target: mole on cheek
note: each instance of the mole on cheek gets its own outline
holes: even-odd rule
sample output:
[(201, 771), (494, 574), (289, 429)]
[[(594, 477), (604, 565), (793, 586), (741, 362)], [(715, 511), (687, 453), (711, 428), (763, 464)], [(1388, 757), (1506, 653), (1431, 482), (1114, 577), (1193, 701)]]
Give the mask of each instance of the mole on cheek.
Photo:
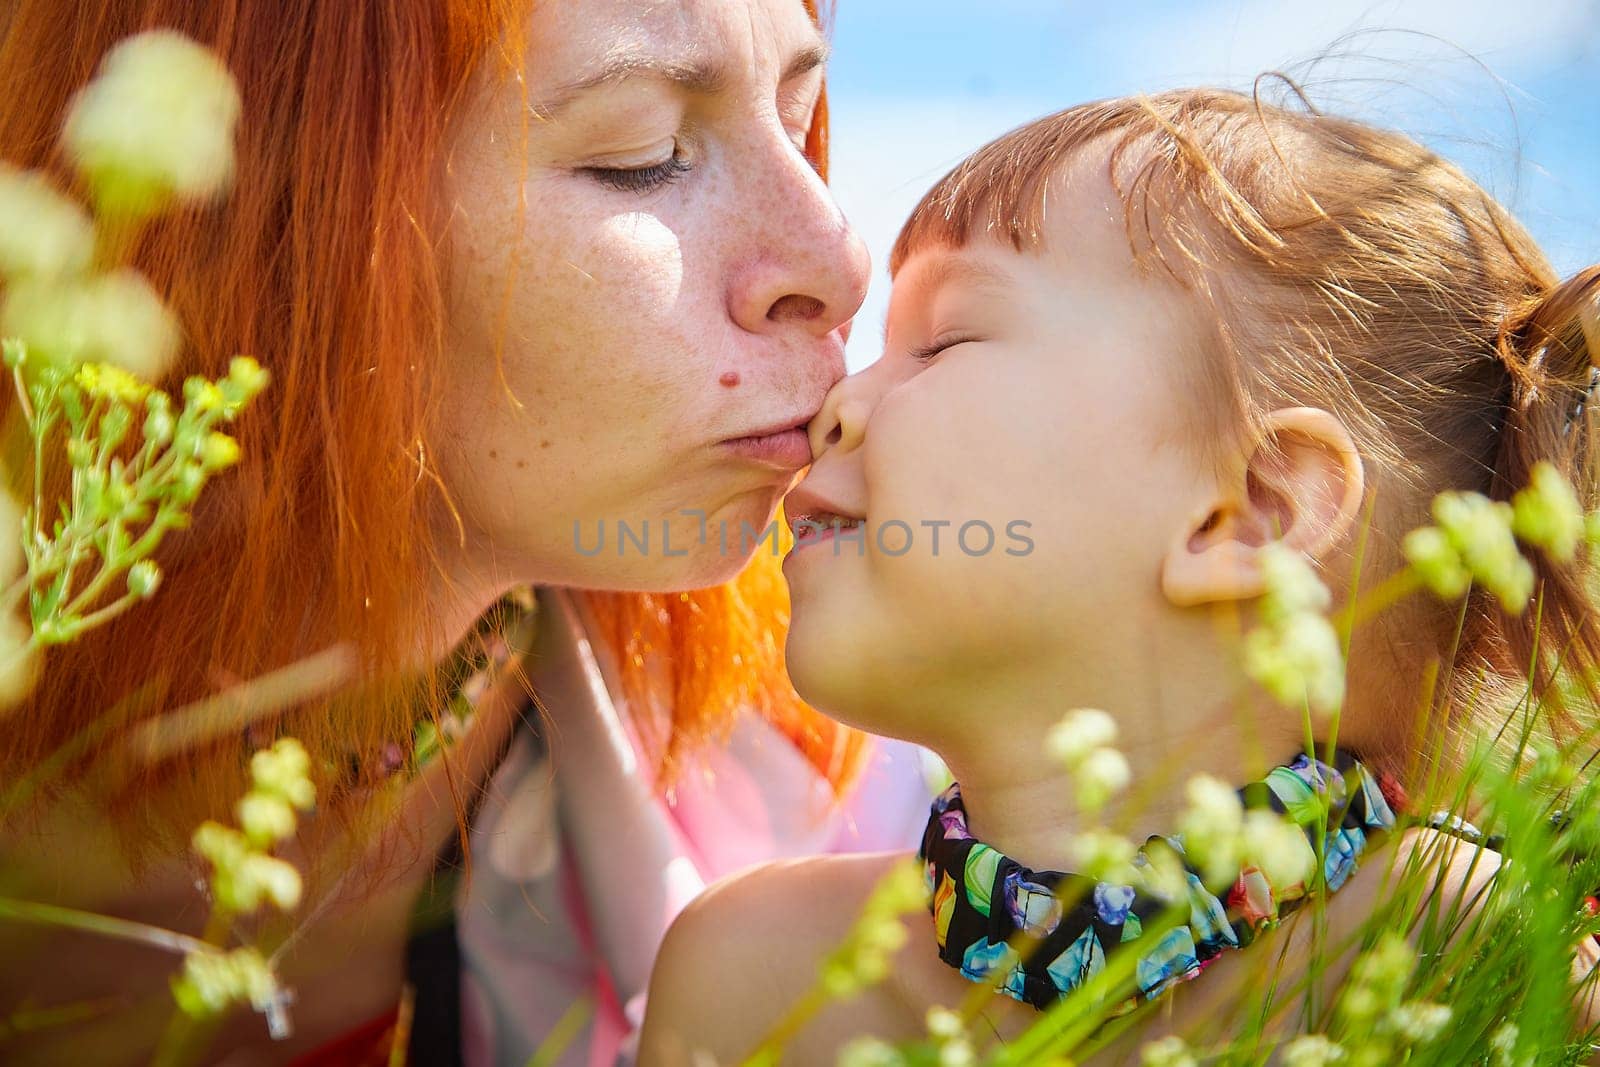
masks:
[(722, 386), (730, 388), (736, 387), (740, 384), (741, 378), (738, 372), (730, 370), (725, 372), (720, 376), (719, 381)]

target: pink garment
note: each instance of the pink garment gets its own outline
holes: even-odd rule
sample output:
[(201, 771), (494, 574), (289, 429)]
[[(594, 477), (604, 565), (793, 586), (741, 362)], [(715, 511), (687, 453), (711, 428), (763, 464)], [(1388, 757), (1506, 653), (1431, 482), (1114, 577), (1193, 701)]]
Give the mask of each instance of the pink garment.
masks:
[[(741, 722), (727, 746), (711, 752), (677, 784), (669, 803), (641, 785), (639, 752), (620, 724), (597, 670), (589, 674), (601, 729), (561, 731), (558, 769), (531, 731), (520, 736), (495, 776), (472, 829), (475, 875), (456, 903), (462, 971), (463, 1055), (467, 1067), (523, 1067), (569, 1011), (593, 1008), (587, 1022), (556, 1062), (565, 1067), (611, 1067), (632, 1062), (632, 1045), (642, 1021), (648, 966), (672, 917), (705, 886), (733, 872), (764, 861), (827, 852), (915, 849), (932, 795), (921, 749), (899, 741), (877, 740), (861, 783), (842, 801), (787, 739), (754, 715)], [(593, 664), (585, 641), (578, 651)]]

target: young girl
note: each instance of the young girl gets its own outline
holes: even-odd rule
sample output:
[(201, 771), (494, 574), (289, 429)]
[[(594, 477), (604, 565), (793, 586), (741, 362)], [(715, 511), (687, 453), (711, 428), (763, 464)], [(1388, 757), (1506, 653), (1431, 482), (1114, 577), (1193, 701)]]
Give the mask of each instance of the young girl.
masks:
[[(1403, 137), (1337, 118), (1271, 108), (1230, 92), (1198, 90), (1084, 105), (1035, 122), (981, 149), (929, 191), (902, 231), (891, 262), (894, 284), (883, 359), (837, 386), (810, 431), (815, 465), (785, 506), (800, 542), (784, 563), (794, 602), (788, 668), (805, 698), (857, 727), (917, 740), (942, 754), (960, 786), (936, 803), (923, 851), (932, 912), (911, 916), (885, 982), (821, 1012), (787, 1045), (791, 1063), (823, 1063), (852, 1036), (919, 1037), (929, 1005), (959, 1005), (979, 980), (1004, 987), (983, 1012), (1002, 1038), (1018, 1032), (1137, 932), (1145, 901), (1129, 888), (1056, 910), (1036, 895), (1083, 861), (1070, 845), (1083, 785), (1045, 741), (1069, 708), (1106, 708), (1133, 771), (1138, 799), (1110, 812), (1132, 840), (1177, 832), (1187, 777), (1200, 771), (1242, 787), (1265, 776), (1279, 810), (1317, 792), (1333, 799), (1339, 858), (1310, 888), (1326, 897), (1330, 944), (1341, 944), (1378, 902), (1390, 856), (1439, 847), (1455, 890), (1475, 893), (1495, 864), (1427, 829), (1387, 835), (1418, 772), (1417, 713), (1429, 664), (1440, 665), (1439, 726), (1486, 677), (1512, 686), (1530, 661), (1542, 688), (1550, 656), (1534, 660), (1533, 612), (1513, 613), (1479, 590), (1462, 603), (1414, 595), (1357, 630), (1332, 701), (1313, 696), (1309, 730), (1344, 749), (1334, 768), (1306, 760), (1307, 710), (1276, 702), (1242, 671), (1238, 634), (1256, 623), (1272, 565), (1287, 551), (1312, 564), (1334, 593), (1371, 585), (1406, 565), (1401, 543), (1446, 488), (1508, 500), (1543, 460), (1576, 480), (1583, 504), (1593, 507), (1591, 364), (1600, 268), (1561, 283), (1522, 229), (1462, 172)], [(873, 884), (902, 856), (831, 858), (763, 868), (716, 889), (677, 923), (653, 978), (644, 1063), (729, 1062), (748, 1051), (816, 979), (819, 961), (849, 930)], [(1305, 950), (1310, 924), (1288, 920), (1251, 950), (1231, 953), (1248, 899), (1223, 891), (1172, 941), (1140, 941), (1139, 988), (1146, 998), (1189, 976), (1165, 1017), (1132, 1033), (1127, 1044), (1219, 1014), (1251, 969)], [(1541, 592), (1541, 645), (1584, 674), (1600, 653), (1580, 570), (1531, 553)], [(1046, 938), (1028, 962), (1005, 953), (1006, 935), (1028, 929)]]

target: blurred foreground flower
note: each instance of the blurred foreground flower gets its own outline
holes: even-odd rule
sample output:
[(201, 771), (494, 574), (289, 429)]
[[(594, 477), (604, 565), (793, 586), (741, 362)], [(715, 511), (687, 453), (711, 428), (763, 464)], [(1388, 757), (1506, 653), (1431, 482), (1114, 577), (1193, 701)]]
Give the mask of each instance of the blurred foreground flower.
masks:
[(1213, 887), (1232, 882), (1237, 875), (1241, 864), (1240, 836), (1244, 823), (1243, 805), (1234, 789), (1217, 778), (1205, 774), (1192, 776), (1185, 789), (1189, 805), (1177, 824), (1185, 852), (1201, 870), (1203, 883)]
[[(1469, 581), (1478, 583), (1495, 596), (1509, 613), (1518, 614), (1525, 610), (1534, 588), (1535, 576), (1532, 566), (1522, 555), (1512, 528), (1517, 514), (1511, 504), (1489, 500), (1481, 494), (1451, 491), (1437, 495), (1432, 508), (1436, 525), (1414, 530), (1403, 539), (1403, 553), (1425, 585), (1443, 599), (1456, 599), (1466, 592)], [(1551, 518), (1543, 512), (1553, 505), (1541, 495), (1539, 504), (1524, 507), (1540, 536), (1550, 534)]]
[(236, 1003), (248, 1002), (258, 1011), (267, 1011), (281, 995), (276, 978), (260, 953), (254, 948), (246, 947), (227, 952), (198, 952), (185, 957), (182, 975), (172, 982), (173, 996), (182, 1010), (192, 1016), (215, 1015)]
[(1071, 772), (1076, 784), (1078, 806), (1083, 814), (1098, 813), (1112, 797), (1126, 789), (1131, 779), (1131, 769), (1123, 754), (1112, 746), (1117, 734), (1115, 720), (1101, 709), (1081, 708), (1069, 712), (1047, 732), (1045, 743), (1047, 752)]
[(1114, 719), (1106, 711), (1090, 708), (1080, 708), (1068, 712), (1047, 732), (1045, 742), (1048, 755), (1069, 767), (1074, 767), (1093, 751), (1102, 747), (1111, 745), (1116, 741), (1117, 731)]
[(1092, 827), (1072, 835), (1067, 842), (1068, 854), (1074, 870), (1090, 878), (1114, 884), (1127, 884), (1134, 879), (1132, 864), (1138, 851), (1137, 846), (1124, 836), (1100, 827)]
[[(254, 913), (266, 902), (283, 912), (294, 910), (301, 901), (302, 883), (299, 871), (289, 862), (271, 855), (269, 850), (296, 833), (296, 811), (310, 810), (315, 801), (315, 789), (309, 778), (309, 758), (303, 746), (293, 738), (281, 738), (269, 749), (255, 753), (251, 762), (252, 787), (235, 807), (242, 831), (210, 820), (193, 834), (193, 848), (211, 864), (212, 917), (208, 927), (227, 931), (235, 917)], [(247, 946), (226, 953), (218, 949), (191, 952), (185, 957), (183, 973), (171, 983), (174, 997), (182, 1012), (197, 1019), (214, 1015), (236, 1003), (248, 1001), (257, 1011), (267, 1012), (276, 1032), (288, 1026), (282, 1008), (286, 999), (269, 964), (255, 948)]]
[(293, 738), (285, 738), (253, 756), (251, 764), (253, 786), (237, 804), (236, 813), (243, 832), (212, 822), (204, 823), (194, 835), (194, 848), (213, 865), (212, 889), (217, 903), (229, 913), (249, 914), (265, 901), (286, 912), (298, 906), (301, 893), (300, 873), (289, 863), (266, 854), (269, 849), (296, 833), (296, 810), (307, 810), (314, 804), (315, 790), (308, 776), (309, 758), (304, 748)]
[(79, 275), (90, 267), (95, 245), (94, 229), (80, 204), (59, 191), (51, 181), (38, 172), (22, 172), (0, 163), (0, 278), (14, 285), (31, 279), (50, 280)]
[(171, 199), (206, 201), (228, 190), (234, 175), (234, 130), (242, 109), (239, 94), (230, 72), (211, 51), (175, 32), (156, 30), (128, 38), (107, 54), (96, 78), (75, 97), (63, 131), (66, 148), (92, 189), (95, 202), (102, 214), (140, 219), (163, 209)]
[[(234, 129), (241, 110), (233, 78), (212, 52), (174, 32), (155, 30), (125, 40), (106, 55), (96, 78), (74, 98), (63, 132), (64, 147), (86, 181), (104, 227), (98, 234), (86, 211), (42, 174), (0, 165), (0, 344), (32, 445), (32, 499), (20, 523), (0, 500), (0, 578), (5, 580), (0, 619), (0, 707), (14, 705), (31, 689), (39, 647), (71, 641), (155, 595), (163, 576), (151, 557), (167, 532), (188, 525), (190, 509), (209, 478), (239, 461), (239, 446), (216, 425), (231, 420), (268, 382), (256, 361), (237, 357), (220, 381), (190, 378), (181, 412), (153, 384), (168, 372), (183, 337), (175, 317), (142, 273), (116, 262), (144, 219), (176, 202), (209, 200), (226, 191), (232, 180)], [(71, 487), (64, 499), (46, 498), (46, 450), (64, 444)], [(252, 803), (252, 821), (263, 834), (283, 820), (264, 803)], [(22, 549), (27, 572), (16, 578), (11, 553)], [(8, 615), (25, 604), (30, 627)], [(131, 450), (129, 437), (142, 428), (142, 448)]]
[(1343, 1047), (1320, 1034), (1300, 1036), (1289, 1042), (1283, 1047), (1281, 1061), (1284, 1067), (1330, 1067), (1345, 1061), (1346, 1053)]
[(181, 341), (177, 321), (145, 278), (136, 271), (126, 268), (94, 277), (64, 282), (30, 282), (13, 285), (8, 291), (0, 317), (0, 332), (24, 343), (30, 356), (69, 369), (86, 362), (102, 363), (118, 367), (150, 383), (160, 379), (168, 369)]
[(1577, 549), (1585, 535), (1585, 518), (1580, 501), (1570, 482), (1550, 462), (1542, 461), (1533, 468), (1528, 485), (1514, 495), (1512, 529), (1519, 539), (1542, 550), (1557, 563), (1569, 563), (1575, 558)]
[[(69, 641), (154, 595), (163, 576), (151, 557), (169, 531), (187, 526), (192, 505), (209, 478), (239, 460), (238, 443), (214, 427), (235, 417), (267, 384), (268, 374), (252, 359), (235, 357), (226, 377), (215, 382), (193, 377), (185, 385), (186, 406), (174, 415), (169, 397), (124, 368), (102, 363), (83, 363), (70, 373), (56, 362), (34, 360), (27, 345), (12, 338), (4, 344), (5, 363), (19, 381), (21, 409), (38, 455), (60, 430), (73, 480), (66, 500), (46, 500), (36, 477), (35, 497), (23, 520), (15, 524), (17, 548), (26, 560), (26, 572), (9, 583), (4, 601), (7, 607), (25, 599), (32, 626), (21, 648), (0, 658), (0, 697), (20, 697), (27, 675), (12, 669), (34, 648)], [(143, 446), (125, 458), (125, 445), (137, 426), (142, 428)], [(1, 502), (0, 522), (10, 522)]]
[(1198, 1062), (1188, 1044), (1180, 1036), (1171, 1035), (1143, 1045), (1140, 1051), (1140, 1067), (1198, 1067)]
[(1189, 806), (1178, 822), (1185, 854), (1201, 870), (1202, 880), (1211, 889), (1232, 885), (1246, 866), (1257, 868), (1273, 888), (1280, 892), (1305, 882), (1315, 870), (1315, 854), (1302, 829), (1287, 817), (1271, 809), (1245, 809), (1237, 792), (1225, 782), (1207, 775), (1192, 776), (1186, 790)]
[(1345, 688), (1345, 666), (1339, 637), (1331, 622), (1322, 614), (1332, 599), (1310, 564), (1300, 552), (1274, 544), (1263, 549), (1262, 564), (1265, 590), (1260, 602), (1260, 624), (1246, 635), (1243, 652), (1245, 672), (1283, 705), (1296, 708), (1308, 706), (1313, 712), (1332, 713), (1342, 704)]
[(900, 916), (926, 907), (927, 899), (921, 872), (915, 863), (907, 862), (896, 865), (877, 885), (869, 897), (856, 924), (847, 937), (822, 963), (821, 985), (830, 997), (844, 998), (880, 981), (888, 974), (891, 958), (905, 942), (907, 935)]

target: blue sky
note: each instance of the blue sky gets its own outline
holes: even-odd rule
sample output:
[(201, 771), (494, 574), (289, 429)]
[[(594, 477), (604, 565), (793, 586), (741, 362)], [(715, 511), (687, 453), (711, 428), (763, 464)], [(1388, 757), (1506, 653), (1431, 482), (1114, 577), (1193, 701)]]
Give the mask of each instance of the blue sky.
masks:
[(1320, 0), (1315, 4), (1285, 0), (985, 0), (836, 0), (830, 82), (834, 120), (834, 185), (841, 204), (873, 248), (874, 282), (848, 354), (854, 370), (876, 357), (888, 288), (883, 263), (899, 225), (926, 187), (972, 148), (1029, 119), (1079, 101), (1202, 82), (1245, 88), (1261, 70), (1287, 69), (1305, 83), (1318, 106), (1400, 128), (1462, 164), (1523, 219), (1563, 274), (1600, 259), (1600, 0)]

